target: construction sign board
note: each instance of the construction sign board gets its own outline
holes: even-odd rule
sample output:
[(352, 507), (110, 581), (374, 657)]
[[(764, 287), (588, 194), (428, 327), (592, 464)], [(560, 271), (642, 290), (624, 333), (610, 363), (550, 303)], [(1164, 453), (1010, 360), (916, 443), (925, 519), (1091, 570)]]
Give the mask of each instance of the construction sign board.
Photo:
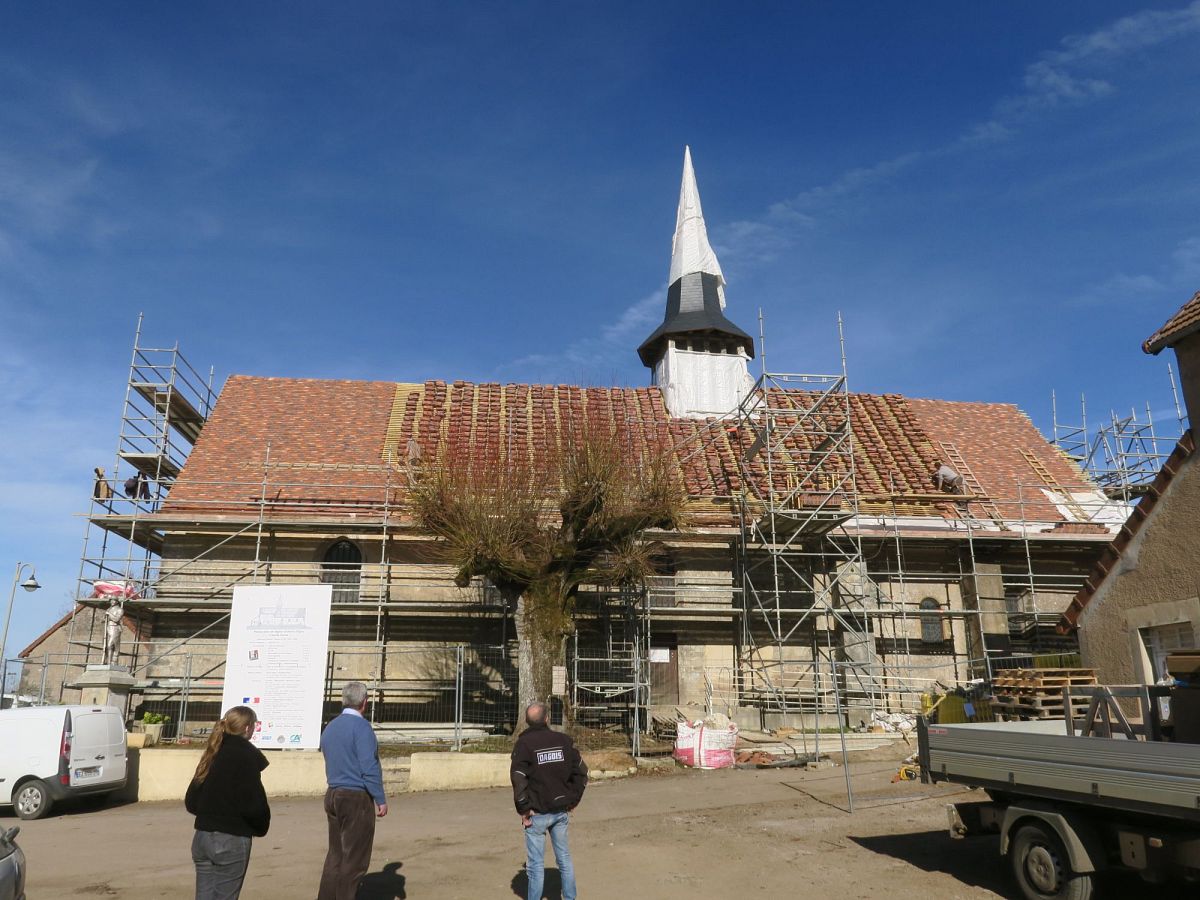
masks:
[(319, 745), (325, 684), (332, 585), (298, 585), (274, 584), (263, 586), (236, 586), (234, 592), (230, 621), (222, 710), (241, 705), (251, 707), (259, 717), (252, 743), (263, 749), (316, 749)]

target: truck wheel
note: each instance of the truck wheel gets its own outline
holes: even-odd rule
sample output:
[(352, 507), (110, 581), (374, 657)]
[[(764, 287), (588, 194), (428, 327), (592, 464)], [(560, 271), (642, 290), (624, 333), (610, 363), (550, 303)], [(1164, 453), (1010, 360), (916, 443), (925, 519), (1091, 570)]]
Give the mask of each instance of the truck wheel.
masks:
[(1094, 887), (1092, 874), (1075, 873), (1071, 870), (1068, 856), (1062, 842), (1053, 830), (1038, 824), (1025, 824), (1018, 829), (1012, 841), (1008, 853), (1014, 876), (1026, 900), (1092, 900)]
[(46, 784), (39, 780), (31, 780), (20, 785), (14, 793), (13, 800), (15, 810), (20, 819), (27, 820), (33, 820), (45, 816), (49, 811), (53, 802)]

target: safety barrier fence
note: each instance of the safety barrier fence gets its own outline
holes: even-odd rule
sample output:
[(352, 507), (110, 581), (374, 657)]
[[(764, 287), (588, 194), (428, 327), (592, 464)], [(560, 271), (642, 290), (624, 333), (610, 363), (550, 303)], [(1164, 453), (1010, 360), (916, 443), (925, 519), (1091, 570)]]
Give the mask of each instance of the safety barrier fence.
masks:
[[(467, 740), (510, 730), (517, 714), (516, 661), (504, 648), (460, 644), (414, 648), (380, 647), (373, 645), (335, 645), (327, 652), (322, 718), (327, 722), (340, 712), (341, 689), (352, 680), (366, 684), (371, 702), (368, 713), (383, 743), (438, 744), (460, 749)], [(162, 731), (164, 740), (203, 739), (221, 714), (224, 687), (225, 641), (196, 641), (163, 655), (152, 641), (123, 647), (121, 662), (135, 678), (130, 712), (135, 722), (150, 712), (168, 719)], [(5, 707), (76, 702), (80, 692), (71, 686), (87, 666), (86, 655), (79, 653), (50, 653), (6, 661)], [(155, 658), (152, 665), (139, 667), (137, 659)]]

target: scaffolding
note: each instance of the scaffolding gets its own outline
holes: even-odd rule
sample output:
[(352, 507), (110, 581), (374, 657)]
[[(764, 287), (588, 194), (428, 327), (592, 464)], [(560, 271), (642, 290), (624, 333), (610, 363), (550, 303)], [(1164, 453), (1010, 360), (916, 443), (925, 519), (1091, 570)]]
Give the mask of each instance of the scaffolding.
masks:
[[(81, 601), (95, 599), (97, 583), (115, 583), (127, 599), (146, 595), (163, 548), (163, 535), (150, 519), (162, 504), (200, 434), (215, 402), (213, 368), (205, 377), (180, 353), (178, 342), (170, 347), (147, 346), (143, 342), (143, 314), (138, 315), (121, 417), (115, 459), (111, 475), (97, 473), (84, 532), (75, 596)], [(76, 640), (77, 616), (72, 616), (68, 630), (68, 645), (82, 649), (84, 667), (93, 661), (93, 652), (103, 654), (103, 644), (95, 639), (97, 612), (92, 602), (86, 638)]]
[[(960, 449), (948, 441), (936, 441), (936, 453), (964, 477), (959, 494), (892, 488), (878, 495), (862, 493), (855, 453), (870, 452), (857, 444), (841, 323), (838, 319), (841, 372), (819, 375), (764, 371), (728, 420), (708, 423), (681, 451), (684, 461), (708, 451), (716, 440), (728, 438), (734, 453), (731, 504), (737, 515), (735, 603), (741, 606), (734, 666), (705, 669), (707, 707), (756, 707), (767, 720), (811, 727), (866, 725), (882, 716), (920, 711), (923, 697), (977, 680), (990, 680), (993, 669), (1040, 654), (1072, 652), (1074, 642), (1053, 633), (1062, 609), (1082, 585), (1090, 560), (1081, 564), (1076, 550), (1059, 553), (1060, 540), (1106, 542), (1129, 514), (1130, 505), (1092, 490), (1065, 487), (1036, 454), (1022, 450), (1029, 477), (1017, 483), (1017, 499), (989, 497)], [(915, 560), (937, 546), (942, 557), (934, 565)]]
[[(728, 540), (732, 559), (723, 581), (684, 573), (656, 578), (641, 591), (581, 592), (575, 635), (568, 649), (566, 696), (580, 720), (597, 728), (628, 731), (637, 746), (655, 707), (671, 703), (652, 689), (652, 637), (670, 621), (698, 621), (730, 630), (733, 664), (678, 675), (701, 675), (708, 702), (797, 717), (807, 725), (858, 723), (919, 709), (922, 695), (986, 677), (1010, 655), (1071, 650), (1052, 634), (1054, 622), (1086, 574), (1078, 554), (1079, 541), (1106, 542), (1129, 511), (1121, 500), (1069, 490), (1032, 454), (1018, 500), (988, 497), (962, 449), (945, 440), (935, 450), (964, 475), (963, 493), (950, 495), (898, 487), (866, 495), (859, 486), (852, 404), (843, 349), (841, 373), (825, 375), (763, 373), (732, 416), (697, 424), (690, 438), (674, 447), (683, 467), (718, 438), (736, 451), (728, 462), (730, 491), (703, 501), (725, 516), (720, 535), (706, 538), (710, 549)], [(381, 708), (413, 708), (413, 687), (424, 675), (403, 671), (419, 655), (397, 647), (396, 617), (476, 624), (483, 639), (455, 664), (478, 686), (459, 694), (458, 726), (503, 724), (488, 717), (509, 716), (514, 702), (511, 609), (482, 583), (461, 590), (396, 552), (416, 536), (402, 497), (408, 470), (386, 458), (376, 466), (278, 460), (268, 444), (238, 477), (214, 482), (190, 476), (186, 503), (168, 493), (213, 406), (212, 377), (200, 377), (177, 350), (143, 348), (139, 321), (110, 491), (96, 491), (87, 519), (77, 595), (91, 610), (71, 619), (71, 667), (97, 662), (95, 581), (122, 581), (132, 589), (127, 613), (176, 613), (177, 624), (151, 643), (135, 642), (124, 655), (147, 702), (201, 702), (219, 683), (223, 657), (202, 658), (188, 649), (217, 641), (236, 586), (264, 582), (335, 583), (334, 618), (355, 650), (339, 664), (333, 644), (327, 689), (332, 697), (345, 680), (365, 680)], [(351, 537), (365, 549), (352, 570), (279, 552), (288, 539)], [(162, 554), (173, 533), (196, 536), (193, 551)], [(998, 616), (1004, 616), (1012, 647), (987, 646)], [(147, 487), (122, 497), (126, 471)], [(1050, 550), (1066, 540), (1073, 549), (1056, 558)], [(1059, 535), (1062, 523), (1086, 528)], [(657, 434), (664, 422), (641, 423)]]
[(640, 754), (642, 733), (647, 729), (651, 698), (649, 663), (651, 634), (649, 588), (582, 592), (577, 602), (577, 625), (571, 640), (569, 689), (573, 719), (579, 724), (596, 729), (617, 728), (631, 735), (633, 755)]
[(1098, 426), (1089, 428), (1086, 396), (1081, 395), (1079, 420), (1075, 421), (1061, 419), (1055, 391), (1051, 394), (1053, 442), (1065, 456), (1080, 466), (1107, 496), (1128, 503), (1138, 500), (1147, 490), (1188, 425), (1186, 416), (1180, 404), (1177, 382), (1172, 367), (1168, 363), (1167, 370), (1173, 403), (1173, 421), (1156, 424), (1150, 402), (1146, 402), (1142, 411), (1131, 408), (1128, 415), (1111, 410)]
[[(213, 376), (202, 377), (178, 349), (145, 346), (142, 316), (138, 317), (112, 474), (97, 478), (86, 519), (76, 595), (82, 611), (71, 617), (67, 630), (68, 651), (41, 663), (41, 671), (64, 670), (57, 693), (60, 700), (73, 673), (101, 660), (104, 625), (100, 611), (109, 601), (97, 593), (96, 583), (118, 584), (139, 638), (145, 614), (170, 612), (194, 624), (153, 641), (125, 641), (119, 662), (130, 669), (145, 708), (172, 707), (182, 719), (199, 708), (208, 716), (221, 690), (225, 643), (219, 636), (237, 586), (274, 581), (294, 584), (333, 583), (333, 608), (354, 635), (373, 638), (362, 643), (331, 645), (326, 690), (334, 698), (348, 679), (366, 682), (382, 719), (411, 714), (425, 730), (405, 730), (408, 740), (453, 730), (457, 747), (466, 729), (505, 727), (514, 721), (516, 700), (512, 613), (498, 593), (480, 580), (448, 597), (445, 580), (421, 574), (411, 563), (389, 559), (394, 540), (406, 523), (398, 489), (408, 481), (407, 467), (389, 458), (374, 466), (353, 465), (354, 481), (339, 480), (346, 468), (328, 463), (274, 462), (269, 444), (264, 450), (259, 472), (236, 480), (188, 480), (190, 486), (226, 499), (171, 499), (170, 492), (214, 405)], [(587, 722), (605, 730), (616, 726), (632, 735), (635, 749), (649, 719), (648, 594), (643, 591), (585, 592), (579, 614), (583, 639), (572, 647), (569, 696)], [(449, 666), (438, 648), (415, 650), (388, 641), (389, 618), (395, 614), (455, 618), (479, 624), (487, 636), (471, 645), (457, 645), (457, 676), (439, 672)], [(347, 536), (379, 550), (371, 559), (348, 565), (280, 560), (272, 550), (277, 536), (314, 533)], [(190, 557), (163, 556), (173, 532), (205, 534), (206, 545)], [(414, 698), (419, 697), (445, 721), (424, 723)], [(330, 480), (294, 479), (296, 471), (328, 470)], [(425, 655), (436, 675), (407, 672)], [(455, 683), (458, 698), (452, 709), (437, 698)], [(313, 509), (312, 494), (322, 497), (320, 510)], [(423, 695), (415, 686), (434, 684)]]

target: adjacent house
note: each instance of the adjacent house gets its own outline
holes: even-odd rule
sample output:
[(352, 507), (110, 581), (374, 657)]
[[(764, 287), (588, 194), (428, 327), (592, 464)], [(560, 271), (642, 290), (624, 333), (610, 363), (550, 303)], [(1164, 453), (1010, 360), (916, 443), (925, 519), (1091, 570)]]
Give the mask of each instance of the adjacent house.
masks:
[[(1085, 664), (1094, 667), (1102, 684), (1153, 684), (1166, 675), (1165, 657), (1172, 652), (1200, 648), (1200, 475), (1193, 429), (1184, 434), (1145, 495), (1110, 546), (1104, 551), (1086, 583), (1065, 612), (1060, 631), (1077, 630)], [(1143, 351), (1154, 355), (1169, 347), (1175, 350), (1189, 422), (1200, 408), (1200, 296), (1199, 292), (1143, 344)]]

